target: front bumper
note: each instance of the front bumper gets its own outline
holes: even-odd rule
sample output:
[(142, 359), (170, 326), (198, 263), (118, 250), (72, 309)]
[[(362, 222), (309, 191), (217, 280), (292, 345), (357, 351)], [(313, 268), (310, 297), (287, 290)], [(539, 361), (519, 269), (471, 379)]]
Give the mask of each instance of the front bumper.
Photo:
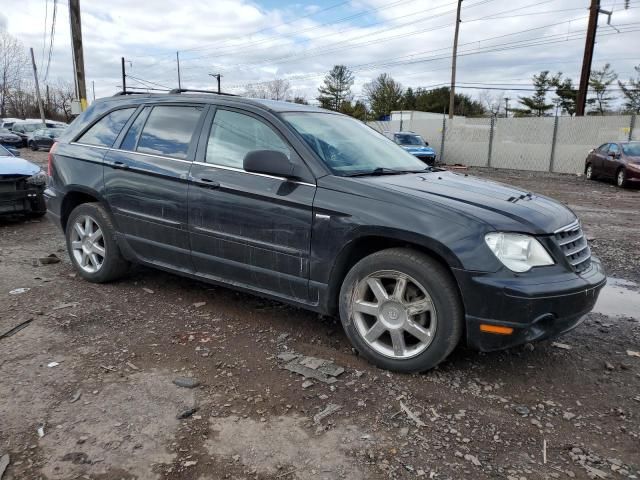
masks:
[[(584, 316), (593, 309), (600, 291), (606, 282), (606, 276), (600, 262), (596, 257), (592, 257), (590, 267), (579, 275), (571, 272), (557, 272), (548, 276), (504, 276), (460, 270), (453, 270), (462, 293), (466, 312), (466, 331), (467, 345), (481, 351), (499, 350), (530, 342), (558, 336), (575, 328), (582, 322)], [(511, 334), (498, 334), (481, 331), (481, 325), (513, 328)]]
[(17, 190), (9, 192), (4, 192), (0, 193), (0, 215), (9, 215), (31, 213), (44, 213), (45, 209), (43, 196), (43, 192), (41, 188), (34, 187), (24, 190)]

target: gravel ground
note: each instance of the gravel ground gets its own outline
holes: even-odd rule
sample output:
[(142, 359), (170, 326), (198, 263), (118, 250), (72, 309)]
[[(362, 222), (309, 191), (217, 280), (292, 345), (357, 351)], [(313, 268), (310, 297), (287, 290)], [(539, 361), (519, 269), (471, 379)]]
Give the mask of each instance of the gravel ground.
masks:
[[(593, 312), (580, 327), (561, 339), (485, 355), (459, 347), (441, 367), (422, 375), (400, 375), (377, 369), (353, 353), (337, 321), (281, 304), (140, 267), (125, 280), (109, 285), (91, 285), (74, 275), (60, 232), (48, 221), (0, 221), (0, 334), (27, 320), (25, 328), (0, 341), (0, 457), (7, 453), (10, 463), (2, 479), (306, 479), (350, 479), (417, 478), (456, 479), (640, 478), (640, 358), (626, 353), (640, 350), (640, 312), (616, 318)], [(638, 206), (640, 192), (570, 176), (474, 169), (472, 173), (525, 187), (568, 203), (582, 219), (595, 253), (601, 257), (609, 273), (630, 280), (640, 281)], [(344, 370), (333, 384), (310, 380), (282, 368), (294, 353), (329, 360)], [(36, 266), (33, 260), (52, 254), (59, 256), (61, 263)], [(194, 378), (200, 384), (187, 389), (172, 383), (180, 377)], [(24, 151), (23, 156), (45, 162), (45, 154)], [(30, 289), (23, 293), (9, 294), (16, 288)], [(630, 300), (635, 294), (632, 288), (624, 292)]]

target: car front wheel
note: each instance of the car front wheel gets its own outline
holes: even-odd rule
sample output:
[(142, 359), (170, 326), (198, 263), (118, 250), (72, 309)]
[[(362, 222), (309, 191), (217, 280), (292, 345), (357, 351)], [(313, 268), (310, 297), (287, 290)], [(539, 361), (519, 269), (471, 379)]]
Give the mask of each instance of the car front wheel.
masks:
[(69, 255), (74, 266), (80, 275), (87, 280), (96, 283), (103, 283), (115, 280), (122, 277), (128, 270), (129, 264), (122, 256), (115, 239), (115, 230), (106, 210), (100, 205), (96, 203), (86, 203), (78, 206), (73, 210), (68, 219), (65, 231)]
[(410, 249), (394, 248), (374, 253), (358, 262), (348, 273), (343, 283), (340, 294), (340, 315), (345, 332), (356, 349), (371, 362), (382, 368), (403, 372), (419, 372), (433, 368), (446, 358), (459, 342), (463, 327), (463, 310), (456, 284), (447, 269), (429, 256)]
[(37, 151), (38, 149), (38, 147), (34, 141), (33, 141), (29, 143), (29, 145), (32, 151)]

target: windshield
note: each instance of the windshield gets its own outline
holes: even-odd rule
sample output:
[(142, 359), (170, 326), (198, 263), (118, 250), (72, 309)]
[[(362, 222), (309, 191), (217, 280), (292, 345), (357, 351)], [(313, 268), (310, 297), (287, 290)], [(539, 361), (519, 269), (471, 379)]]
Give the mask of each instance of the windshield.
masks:
[(640, 156), (640, 143), (630, 143), (628, 144), (623, 144), (622, 147), (624, 154), (630, 156)]
[(395, 134), (394, 137), (396, 143), (400, 145), (423, 146), (425, 145), (424, 141), (419, 135), (407, 134)]
[(377, 169), (385, 169), (385, 171), (424, 171), (426, 167), (424, 163), (398, 146), (390, 140), (359, 121), (346, 116), (323, 113), (297, 112), (281, 114), (283, 118), (303, 137), (306, 142), (323, 161), (334, 174), (344, 176), (372, 172)]
[(35, 123), (33, 124), (22, 124), (22, 128), (25, 130), (23, 131), (29, 133), (39, 129), (42, 128), (42, 124)]

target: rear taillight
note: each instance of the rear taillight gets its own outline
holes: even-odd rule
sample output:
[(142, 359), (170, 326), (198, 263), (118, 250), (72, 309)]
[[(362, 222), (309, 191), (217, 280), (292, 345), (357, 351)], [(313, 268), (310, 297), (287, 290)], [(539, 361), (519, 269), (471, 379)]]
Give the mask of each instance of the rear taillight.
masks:
[(49, 151), (48, 156), (48, 176), (52, 177), (53, 169), (53, 154), (54, 154), (58, 144), (58, 142), (54, 142)]

